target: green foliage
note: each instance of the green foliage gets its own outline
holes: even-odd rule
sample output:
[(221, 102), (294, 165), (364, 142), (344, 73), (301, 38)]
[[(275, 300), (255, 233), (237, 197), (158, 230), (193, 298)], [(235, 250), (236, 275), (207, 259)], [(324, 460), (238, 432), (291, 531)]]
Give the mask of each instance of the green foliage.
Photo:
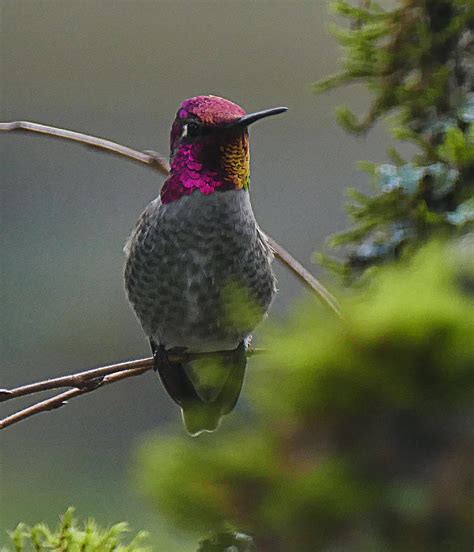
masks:
[(315, 90), (320, 92), (348, 83), (363, 82), (373, 95), (372, 105), (362, 121), (346, 107), (338, 108), (337, 117), (343, 128), (356, 134), (365, 132), (381, 117), (391, 112), (398, 114), (392, 130), (397, 139), (413, 142), (421, 151), (409, 164), (392, 148), (389, 154), (396, 164), (373, 166), (370, 171), (375, 190), (373, 197), (357, 194), (348, 210), (356, 228), (335, 237), (331, 243), (335, 246), (350, 246), (348, 258), (343, 264), (322, 255), (321, 260), (344, 275), (348, 281), (372, 265), (398, 257), (404, 249), (412, 250), (432, 235), (460, 235), (473, 227), (471, 201), (474, 197), (474, 70), (471, 53), (474, 43), (474, 3), (470, 0), (400, 0), (399, 6), (391, 11), (385, 11), (374, 2), (367, 1), (356, 6), (345, 0), (336, 0), (333, 4), (336, 12), (349, 20), (349, 29), (338, 28), (333, 31), (346, 53), (342, 72), (315, 85)]
[[(343, 64), (343, 72), (315, 84), (315, 90), (321, 92), (348, 83), (360, 80), (367, 84), (375, 97), (368, 115), (361, 123), (354, 114), (346, 115), (351, 123), (347, 129), (357, 133), (367, 131), (377, 118), (396, 108), (402, 108), (401, 122), (413, 130), (425, 125), (433, 116), (432, 108), (436, 109), (437, 117), (451, 115), (453, 106), (449, 102), (452, 96), (459, 93), (459, 88), (465, 93), (469, 92), (470, 75), (463, 75), (467, 70), (463, 65), (467, 60), (471, 40), (466, 34), (473, 28), (474, 8), (470, 0), (400, 0), (398, 8), (387, 12), (374, 2), (364, 2), (365, 7), (353, 5), (345, 0), (334, 0), (333, 7), (336, 12), (349, 20), (350, 28), (333, 28), (334, 34), (345, 50), (346, 58)], [(452, 83), (454, 69), (459, 70), (461, 82)], [(455, 60), (456, 66), (449, 67), (449, 63), (455, 54), (461, 54), (460, 59)]]
[[(10, 535), (15, 552), (24, 552), (32, 550), (39, 552), (49, 550), (65, 552), (146, 552), (151, 549), (141, 546), (147, 534), (140, 531), (127, 545), (124, 539), (129, 530), (127, 523), (118, 523), (106, 529), (100, 529), (93, 520), (89, 520), (80, 526), (74, 515), (74, 508), (69, 508), (63, 516), (56, 530), (52, 530), (42, 522), (30, 527), (21, 522)], [(3, 549), (6, 552), (10, 549)]]
[(441, 158), (448, 163), (454, 166), (459, 166), (460, 168), (467, 167), (474, 165), (474, 125), (470, 124), (467, 128), (469, 130), (464, 134), (458, 127), (452, 127), (447, 130), (444, 141), (439, 147), (438, 151)]
[(220, 429), (219, 433), (194, 440), (159, 436), (147, 440), (141, 448), (136, 472), (143, 494), (178, 527), (198, 533), (231, 524), (255, 535), (257, 550), (333, 551), (453, 551), (469, 549), (474, 536), (471, 522), (474, 512), (470, 483), (473, 477), (472, 456), (473, 443), (469, 425), (474, 397), (474, 294), (474, 243), (466, 239), (455, 245), (432, 243), (408, 260), (379, 270), (377, 277), (360, 284), (358, 292), (345, 300), (343, 322), (324, 315), (313, 304), (294, 315), (290, 322), (272, 329), (267, 343), (272, 354), (263, 358), (264, 368), (251, 367), (248, 389), (255, 411), (252, 419), (244, 418), (242, 429)]

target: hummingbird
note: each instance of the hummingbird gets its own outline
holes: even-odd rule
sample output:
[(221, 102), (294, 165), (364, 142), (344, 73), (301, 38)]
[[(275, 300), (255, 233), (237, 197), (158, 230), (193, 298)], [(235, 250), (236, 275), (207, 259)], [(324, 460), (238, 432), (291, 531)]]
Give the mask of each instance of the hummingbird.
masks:
[[(154, 367), (170, 397), (180, 406), (185, 427), (190, 435), (215, 431), (222, 417), (234, 410), (242, 388), (246, 367), (246, 353), (254, 328), (266, 315), (276, 291), (276, 280), (271, 266), (273, 255), (265, 235), (258, 226), (251, 205), (249, 193), (250, 184), (249, 125), (266, 117), (284, 112), (288, 108), (280, 107), (247, 114), (243, 108), (229, 100), (211, 95), (202, 95), (185, 100), (179, 108), (170, 131), (170, 172), (157, 197), (143, 211), (124, 249), (126, 256), (124, 276), (128, 298), (150, 342), (154, 358)], [(170, 353), (207, 353), (211, 355), (188, 362), (172, 362)]]

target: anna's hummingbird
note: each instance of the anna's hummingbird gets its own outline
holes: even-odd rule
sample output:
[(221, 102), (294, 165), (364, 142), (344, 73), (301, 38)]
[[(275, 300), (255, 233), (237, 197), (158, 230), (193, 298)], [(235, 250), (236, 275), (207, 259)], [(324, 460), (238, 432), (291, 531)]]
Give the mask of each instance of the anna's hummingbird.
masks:
[[(277, 108), (250, 114), (231, 101), (215, 96), (198, 96), (182, 102), (172, 126), (170, 140), (170, 174), (157, 197), (144, 210), (125, 248), (126, 257), (125, 280), (128, 297), (150, 342), (155, 359), (155, 366), (168, 393), (181, 408), (186, 429), (192, 435), (215, 430), (222, 416), (232, 411), (241, 392), (246, 366), (246, 349), (254, 326), (265, 316), (275, 292), (275, 278), (271, 269), (272, 253), (265, 236), (259, 228), (252, 210), (249, 195), (249, 152), (248, 125), (265, 117), (284, 112), (287, 108)], [(209, 359), (182, 364), (170, 363), (167, 353), (171, 351), (192, 353), (222, 351), (217, 365)]]

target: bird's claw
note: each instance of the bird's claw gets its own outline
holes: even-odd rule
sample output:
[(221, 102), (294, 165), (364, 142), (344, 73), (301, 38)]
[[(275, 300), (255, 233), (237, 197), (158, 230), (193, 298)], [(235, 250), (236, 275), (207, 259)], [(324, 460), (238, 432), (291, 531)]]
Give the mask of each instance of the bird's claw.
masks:
[(154, 366), (153, 371), (158, 372), (161, 366), (169, 366), (170, 363), (166, 349), (161, 345), (157, 347), (153, 350)]

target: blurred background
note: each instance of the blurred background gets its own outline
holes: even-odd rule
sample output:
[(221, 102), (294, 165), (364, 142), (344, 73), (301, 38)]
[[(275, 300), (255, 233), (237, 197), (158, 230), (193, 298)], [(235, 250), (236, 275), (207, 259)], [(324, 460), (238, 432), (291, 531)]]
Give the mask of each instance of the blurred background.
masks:
[[(181, 101), (194, 95), (211, 93), (231, 99), (250, 111), (287, 104), (289, 112), (252, 128), (252, 199), (260, 225), (316, 274), (322, 271), (311, 263), (313, 252), (322, 246), (327, 236), (345, 227), (344, 188), (367, 181), (354, 167), (357, 159), (384, 160), (387, 136), (379, 127), (370, 136), (370, 149), (363, 139), (353, 139), (335, 124), (333, 107), (347, 101), (357, 112), (367, 104), (366, 94), (355, 87), (316, 98), (310, 83), (337, 70), (340, 53), (327, 28), (331, 20), (325, 1), (102, 1), (2, 0), (1, 5), (1, 121), (28, 120), (97, 135), (140, 149), (155, 149), (167, 155), (169, 126)], [(124, 243), (141, 210), (158, 192), (163, 178), (149, 169), (77, 146), (34, 136), (3, 135), (1, 139), (2, 357), (0, 387), (7, 387), (149, 354), (148, 345), (125, 299), (122, 276)], [(4, 431), (1, 437), (0, 544), (6, 540), (5, 531), (21, 520), (53, 522), (68, 505), (75, 505), (81, 515), (93, 515), (102, 525), (126, 518), (136, 528), (149, 529), (165, 550), (188, 550), (184, 536), (175, 533), (136, 495), (128, 473), (135, 445), (152, 429), (187, 440), (177, 411), (152, 372), (139, 378), (120, 383), (74, 401), (57, 412), (36, 416)], [(277, 318), (306, 291), (289, 275), (277, 266), (280, 293), (270, 316)], [(1, 406), (2, 415), (29, 402), (20, 400)], [(245, 390), (239, 408), (245, 409)]]

